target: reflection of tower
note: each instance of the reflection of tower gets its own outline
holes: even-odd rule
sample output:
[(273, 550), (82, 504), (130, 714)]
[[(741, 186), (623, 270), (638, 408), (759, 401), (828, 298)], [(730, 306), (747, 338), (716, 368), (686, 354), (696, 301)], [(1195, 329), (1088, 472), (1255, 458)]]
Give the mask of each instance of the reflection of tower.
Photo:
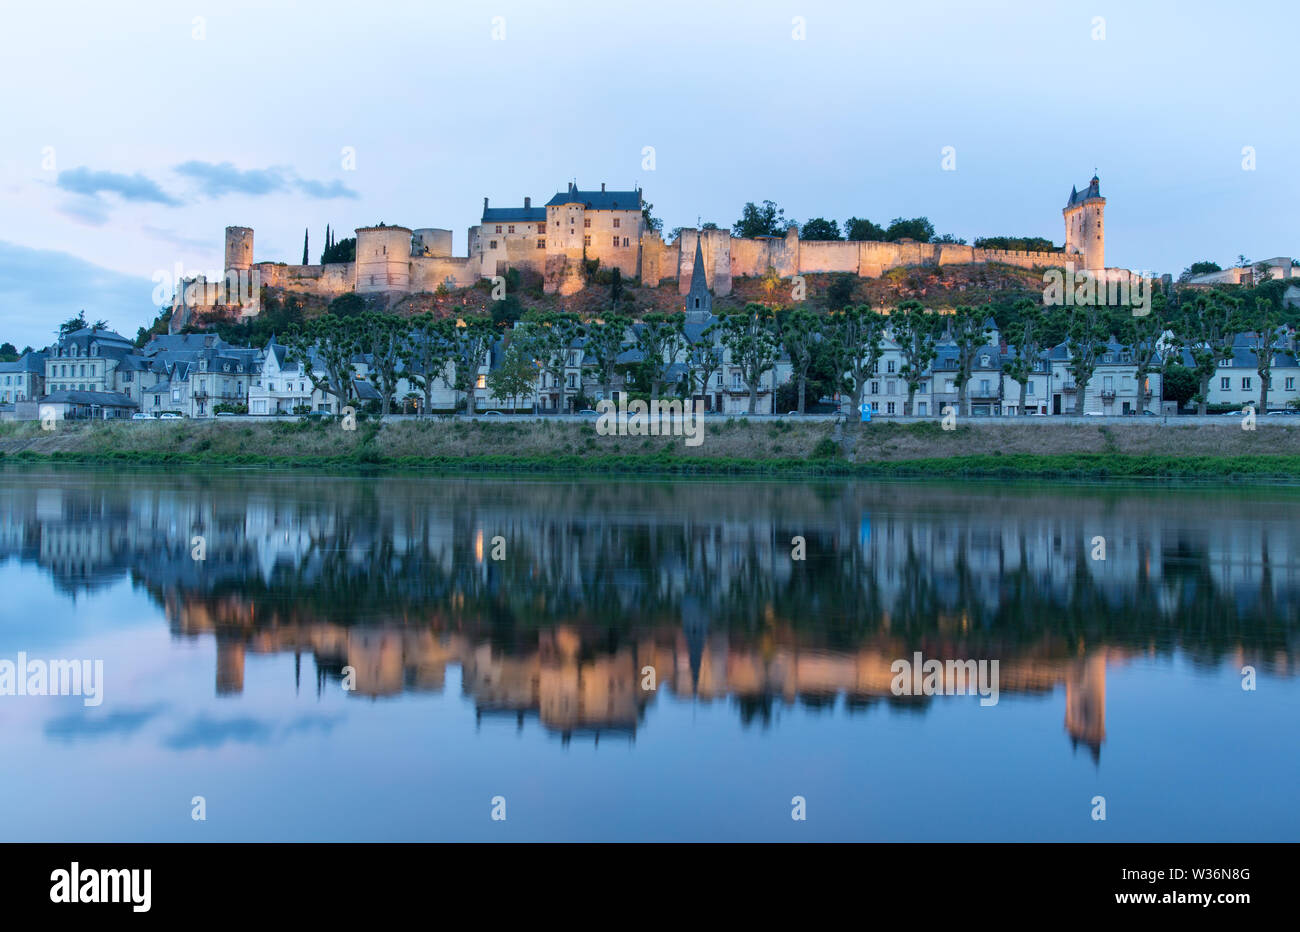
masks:
[(1081, 741), (1089, 747), (1094, 761), (1099, 761), (1100, 749), (1105, 733), (1106, 656), (1104, 651), (1092, 653), (1081, 660), (1071, 664), (1066, 675), (1066, 715), (1065, 726), (1075, 748)]
[(698, 692), (699, 679), (703, 653), (709, 629), (709, 620), (706, 613), (694, 598), (687, 596), (682, 600), (682, 628), (687, 642), (692, 684), (692, 692)]
[(236, 695), (242, 693), (244, 677), (244, 664), (245, 650), (243, 642), (217, 636), (216, 695)]

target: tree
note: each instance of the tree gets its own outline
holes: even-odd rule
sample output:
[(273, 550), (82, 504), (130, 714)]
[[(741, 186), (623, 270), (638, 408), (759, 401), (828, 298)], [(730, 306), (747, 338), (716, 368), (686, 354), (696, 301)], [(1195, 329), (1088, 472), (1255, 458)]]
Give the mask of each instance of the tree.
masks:
[(406, 341), (406, 326), (400, 319), (385, 313), (368, 312), (358, 319), (357, 338), (362, 353), (369, 355), (370, 378), (380, 396), (381, 416), (386, 417), (391, 411), (391, 405), (397, 387), (399, 367), (403, 356), (403, 348)]
[(825, 336), (828, 356), (835, 374), (835, 391), (847, 389), (852, 391), (854, 409), (860, 409), (867, 379), (876, 370), (883, 351), (885, 320), (883, 315), (864, 305), (856, 307), (851, 306), (829, 314)]
[(886, 233), (883, 228), (869, 220), (855, 217), (851, 217), (846, 222), (845, 227), (846, 239), (850, 241), (885, 241)]
[(1145, 396), (1148, 391), (1148, 379), (1151, 372), (1162, 371), (1168, 363), (1166, 348), (1162, 346), (1162, 338), (1166, 332), (1168, 319), (1168, 309), (1167, 300), (1163, 291), (1155, 291), (1155, 281), (1150, 281), (1147, 286), (1153, 290), (1150, 312), (1141, 316), (1121, 312), (1117, 334), (1121, 343), (1129, 353), (1135, 365), (1135, 378), (1142, 397), (1139, 402), (1139, 410), (1145, 410)]
[(903, 412), (906, 417), (914, 414), (913, 405), (915, 395), (937, 355), (937, 346), (941, 331), (941, 323), (937, 315), (923, 307), (919, 301), (909, 300), (899, 305), (890, 316), (889, 323), (892, 329), (894, 342), (898, 345), (903, 361), (900, 372), (907, 387), (907, 398)]
[(1198, 391), (1194, 398), (1198, 405), (1198, 414), (1206, 415), (1210, 381), (1222, 361), (1232, 357), (1232, 321), (1237, 303), (1235, 299), (1216, 290), (1205, 294), (1199, 294), (1181, 306), (1174, 330), (1179, 343), (1188, 350), (1192, 361), (1192, 370), (1198, 381)]
[(984, 314), (969, 306), (958, 305), (949, 319), (949, 335), (956, 348), (957, 360), (956, 387), (959, 394), (960, 413), (964, 416), (970, 416), (970, 407), (969, 382), (972, 376), (975, 356), (978, 350), (986, 345), (988, 330), (984, 323)]
[(663, 228), (663, 220), (652, 216), (653, 204), (645, 202), (642, 209), (643, 219), (646, 229), (657, 234), (662, 234)]
[(328, 306), (328, 313), (338, 317), (357, 317), (364, 313), (368, 306), (365, 297), (355, 292), (347, 292), (333, 299)]
[(1194, 262), (1181, 273), (1178, 278), (1178, 282), (1186, 282), (1198, 275), (1212, 273), (1222, 271), (1221, 267), (1216, 263), (1205, 259), (1204, 261)]
[(466, 316), (457, 321), (450, 334), (455, 364), (455, 381), (457, 390), (466, 392), (466, 414), (474, 416), (476, 408), (476, 389), (478, 385), (478, 371), (496, 337), (496, 330), (490, 318), (482, 316)]
[(711, 322), (700, 333), (697, 339), (689, 341), (687, 349), (687, 360), (689, 368), (689, 396), (707, 396), (709, 379), (721, 369), (724, 356), (723, 347), (717, 342), (718, 326), (715, 322)]
[(623, 352), (626, 333), (631, 324), (631, 319), (620, 315), (607, 315), (603, 319), (590, 321), (586, 326), (586, 338), (583, 349), (584, 363), (593, 367), (601, 384), (604, 399), (609, 399), (612, 393), (612, 384), (618, 356)]
[(289, 360), (299, 363), (315, 389), (335, 397), (341, 407), (352, 398), (354, 373), (352, 359), (359, 349), (358, 336), (358, 322), (356, 318), (339, 318), (326, 315), (318, 318), (289, 332), (286, 339)]
[(67, 335), (87, 327), (88, 325), (83, 308), (76, 317), (69, 318), (59, 326), (58, 335), (60, 339)]
[(950, 233), (946, 233), (932, 238), (933, 243), (939, 244), (966, 245), (966, 239), (958, 237)]
[(322, 253), (321, 264), (354, 262), (356, 257), (356, 237), (348, 237), (329, 244)]
[(1195, 397), (1198, 391), (1198, 378), (1193, 370), (1178, 363), (1171, 363), (1166, 365), (1162, 380), (1162, 399), (1170, 401), (1174, 401), (1180, 409)]
[(610, 291), (610, 298), (612, 303), (617, 303), (624, 293), (624, 289), (621, 271), (617, 266), (611, 270)]
[(302, 262), (304, 266), (309, 265), (308, 231), (305, 227), (304, 234), (304, 242)]
[(1051, 252), (1058, 251), (1052, 241), (1041, 237), (1019, 236), (994, 236), (990, 237), (978, 237), (973, 240), (973, 247), (992, 250), (1038, 252)]
[(1267, 400), (1272, 374), (1273, 361), (1279, 350), (1277, 346), (1277, 328), (1285, 321), (1280, 300), (1275, 303), (1271, 295), (1258, 287), (1254, 294), (1239, 303), (1233, 321), (1233, 329), (1239, 333), (1244, 346), (1252, 350), (1256, 357), (1256, 370), (1260, 381), (1258, 414), (1267, 414)]
[(799, 235), (802, 240), (817, 241), (837, 241), (842, 239), (837, 221), (818, 217), (811, 219), (803, 224)]
[(530, 312), (514, 330), (515, 335), (523, 333), (529, 341), (529, 348), (541, 372), (551, 376), (554, 385), (560, 389), (561, 401), (556, 408), (556, 413), (560, 413), (566, 406), (567, 401), (565, 378), (573, 342), (583, 335), (583, 328), (578, 318), (574, 314), (549, 312)]
[(1027, 414), (1027, 392), (1029, 380), (1036, 368), (1043, 349), (1042, 307), (1030, 298), (1018, 300), (1014, 306), (1014, 320), (1008, 322), (1009, 326), (1003, 328), (1007, 336), (1007, 345), (1015, 351), (1011, 360), (1002, 364), (1002, 373), (1019, 384), (1018, 412), (1022, 415)]
[(642, 372), (651, 385), (651, 398), (657, 398), (668, 367), (675, 361), (678, 354), (684, 347), (686, 342), (684, 329), (685, 317), (683, 313), (664, 314), (660, 313), (645, 314), (636, 333), (637, 347), (643, 352)]
[(1086, 390), (1092, 378), (1101, 356), (1105, 352), (1110, 334), (1107, 325), (1107, 315), (1104, 305), (1093, 304), (1073, 305), (1065, 309), (1065, 344), (1068, 355), (1066, 367), (1076, 387), (1075, 414), (1082, 415), (1084, 410)]
[(742, 212), (741, 218), (733, 225), (733, 236), (749, 238), (760, 236), (785, 236), (786, 228), (794, 222), (787, 221), (782, 210), (773, 201), (763, 200), (761, 208), (752, 202), (747, 202)]
[(0, 345), (0, 358), (4, 361), (13, 361), (18, 358), (18, 352), (17, 347), (12, 343), (7, 341)]
[(426, 312), (413, 317), (410, 322), (410, 334), (403, 346), (403, 360), (409, 382), (421, 389), (423, 397), (422, 416), (428, 416), (432, 406), (432, 395), (435, 382), (444, 377), (446, 365), (452, 355), (451, 328), (455, 324), (448, 320), (441, 320)]
[(827, 289), (827, 308), (836, 310), (844, 308), (851, 303), (856, 283), (856, 276), (841, 273), (833, 278)]
[(722, 342), (730, 354), (731, 364), (738, 367), (748, 387), (749, 398), (748, 411), (751, 415), (756, 413), (758, 389), (762, 376), (773, 368), (781, 349), (776, 335), (774, 320), (771, 310), (759, 304), (751, 302), (741, 311), (728, 314), (722, 317)]
[(792, 369), (798, 388), (797, 409), (802, 416), (806, 410), (806, 390), (809, 371), (813, 361), (816, 345), (819, 339), (822, 318), (802, 308), (779, 311), (776, 316), (776, 325), (781, 345), (790, 359)]
[(530, 336), (523, 332), (518, 332), (507, 348), (497, 368), (491, 371), (486, 377), (486, 383), (493, 396), (504, 399), (509, 398), (512, 411), (517, 409), (516, 398), (531, 394), (536, 385), (537, 371), (533, 357), (530, 351)]
[(893, 242), (905, 238), (911, 239), (921, 243), (929, 243), (935, 235), (934, 225), (925, 217), (918, 217), (913, 219), (894, 218), (887, 229), (885, 235), (887, 240)]

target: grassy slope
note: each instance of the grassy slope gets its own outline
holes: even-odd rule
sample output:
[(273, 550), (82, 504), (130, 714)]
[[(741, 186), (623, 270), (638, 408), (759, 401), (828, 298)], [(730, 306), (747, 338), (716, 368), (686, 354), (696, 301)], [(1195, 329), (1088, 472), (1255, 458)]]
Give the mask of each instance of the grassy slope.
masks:
[(482, 470), (715, 473), (720, 474), (813, 474), (1092, 477), (1270, 477), (1300, 479), (1300, 427), (1268, 425), (1250, 433), (1232, 425), (1159, 426), (1146, 423), (1087, 426), (1046, 423), (994, 422), (943, 432), (936, 423), (850, 425), (845, 441), (832, 456), (832, 424), (734, 421), (710, 423), (702, 446), (687, 448), (680, 437), (599, 437), (591, 423), (556, 422), (496, 423), (437, 420), (382, 425), (362, 422), (355, 431), (345, 431), (336, 423), (64, 423), (48, 433), (33, 423), (0, 423), (0, 461), (275, 465), (329, 467), (376, 466)]

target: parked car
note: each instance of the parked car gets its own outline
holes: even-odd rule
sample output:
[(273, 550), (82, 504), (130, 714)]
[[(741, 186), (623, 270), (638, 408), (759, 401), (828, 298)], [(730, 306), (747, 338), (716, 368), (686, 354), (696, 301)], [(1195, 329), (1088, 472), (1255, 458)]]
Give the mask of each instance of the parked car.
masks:
[(131, 420), (153, 420), (157, 419), (156, 416), (145, 412), (136, 412), (131, 415)]
[(588, 409), (583, 409), (576, 413), (580, 416), (599, 416), (599, 413), (595, 409), (586, 408)]
[(165, 412), (158, 416), (160, 420), (179, 420), (184, 419), (183, 415), (170, 412)]
[(1102, 417), (1106, 416), (1103, 412), (1095, 411), (1087, 411), (1089, 412), (1084, 412), (1085, 416), (1095, 416)]
[(786, 416), (798, 416), (798, 411), (792, 410), (786, 412)]
[(493, 410), (484, 412), (484, 416), (494, 416), (498, 417), (502, 416), (502, 412)]
[(214, 417), (221, 418), (229, 418), (239, 416), (231, 412), (219, 412)]

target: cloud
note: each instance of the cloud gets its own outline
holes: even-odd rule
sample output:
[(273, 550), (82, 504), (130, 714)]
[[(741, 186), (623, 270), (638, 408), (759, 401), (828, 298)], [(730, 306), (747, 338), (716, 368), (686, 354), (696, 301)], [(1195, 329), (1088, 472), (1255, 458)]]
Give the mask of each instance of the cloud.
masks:
[(126, 737), (138, 731), (167, 708), (166, 704), (156, 704), (137, 709), (119, 710), (105, 714), (77, 713), (50, 720), (45, 727), (45, 733), (48, 737), (65, 741), (90, 740), (115, 736)]
[(82, 166), (60, 172), (57, 179), (57, 186), (64, 190), (94, 198), (102, 193), (116, 194), (125, 201), (162, 204), (168, 206), (178, 206), (181, 202), (164, 191), (157, 183), (140, 173), (130, 175), (109, 171), (95, 171)]
[(104, 225), (108, 219), (108, 210), (102, 200), (95, 196), (79, 196), (67, 199), (61, 206), (57, 208), (58, 212), (77, 222), (85, 225), (99, 227)]
[(201, 193), (213, 199), (235, 194), (258, 196), (289, 192), (295, 190), (315, 199), (356, 198), (358, 194), (337, 180), (326, 182), (300, 178), (292, 170), (281, 167), (242, 170), (229, 162), (214, 163), (192, 160), (177, 165), (174, 171), (197, 182)]
[(90, 319), (106, 318), (116, 331), (132, 334), (138, 326), (151, 322), (158, 311), (150, 302), (155, 283), (147, 278), (130, 276), (98, 266), (65, 252), (35, 249), (0, 240), (0, 335), (19, 346), (26, 344), (41, 347), (49, 344), (59, 323), (85, 308)]

